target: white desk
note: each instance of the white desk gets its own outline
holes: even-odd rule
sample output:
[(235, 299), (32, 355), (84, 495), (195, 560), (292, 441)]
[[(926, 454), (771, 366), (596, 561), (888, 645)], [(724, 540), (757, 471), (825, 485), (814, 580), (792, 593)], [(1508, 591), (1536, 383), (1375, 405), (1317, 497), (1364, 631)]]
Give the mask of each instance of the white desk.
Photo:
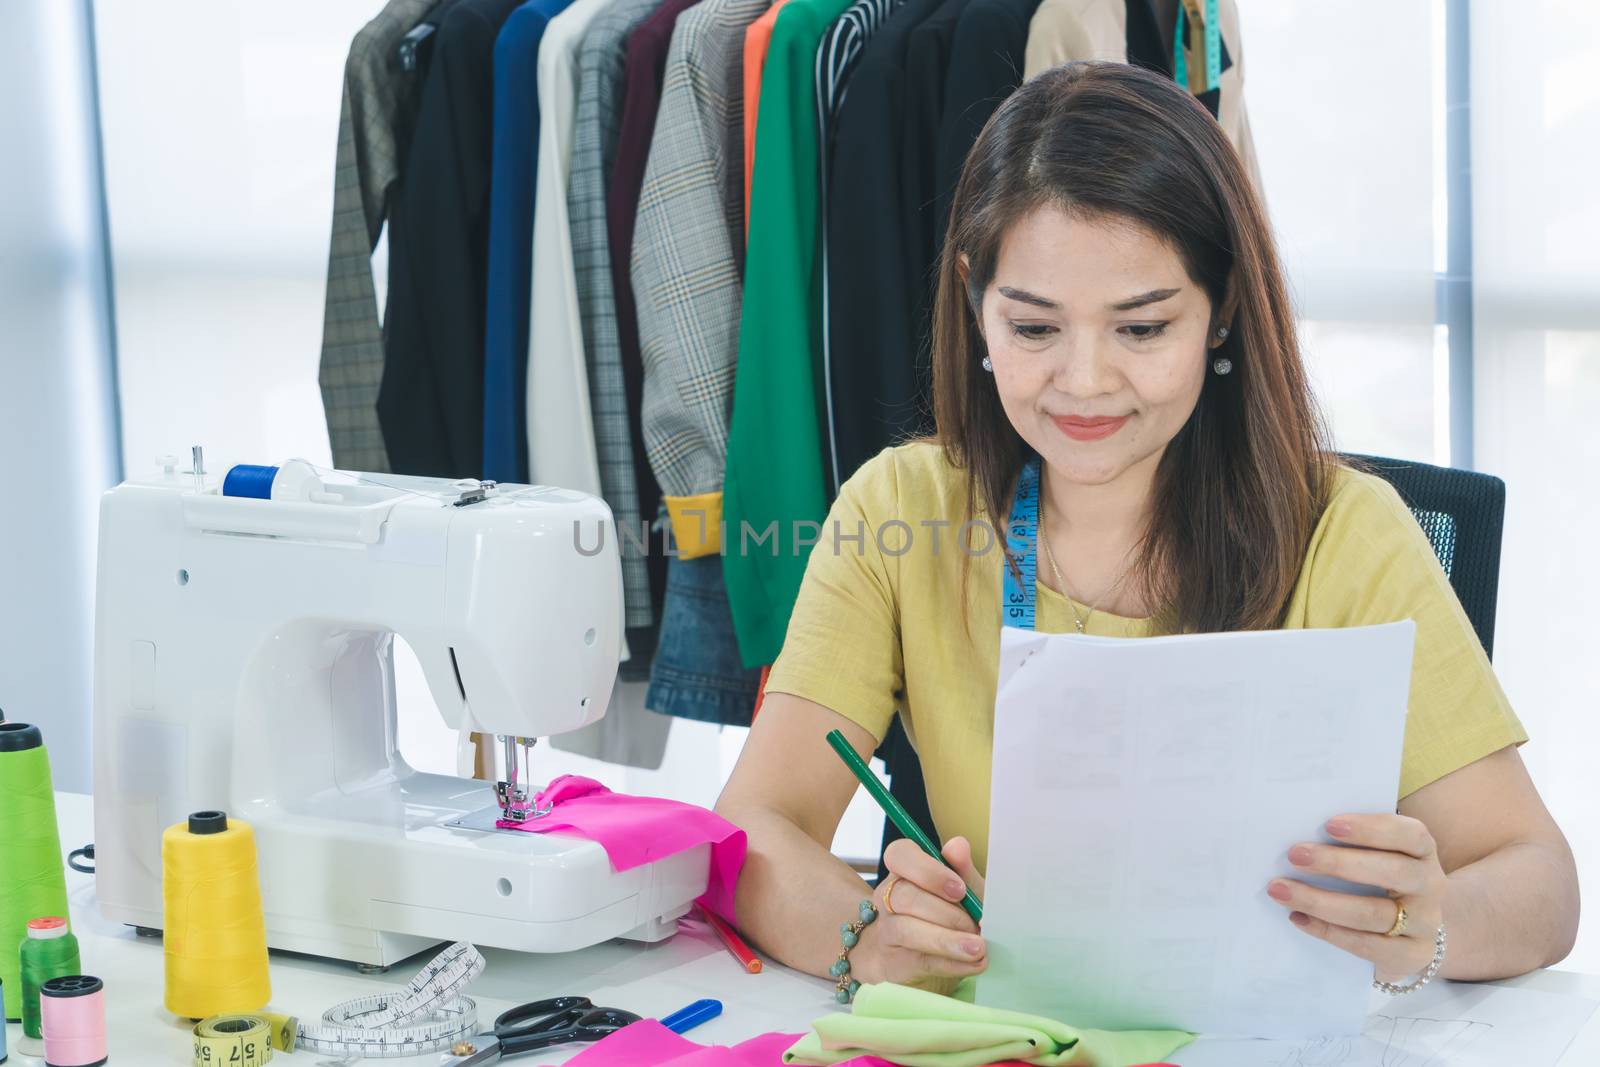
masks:
[[(541, 956), (486, 949), (487, 969), (470, 990), (486, 1020), (516, 1003), (562, 994), (583, 994), (602, 1004), (657, 1017), (703, 997), (722, 999), (725, 1014), (688, 1035), (699, 1043), (731, 1044), (768, 1031), (804, 1031), (813, 1018), (835, 1008), (832, 984), (769, 963), (759, 976), (745, 973), (712, 935), (687, 929), (667, 942), (649, 947), (613, 942), (570, 954)], [(122, 1067), (189, 1063), (189, 1029), (163, 1008), (163, 955), (159, 940), (138, 938), (130, 928), (109, 924), (97, 914), (92, 877), (67, 870), (72, 926), (80, 944), (84, 970), (105, 980), (111, 1062)], [(352, 965), (274, 952), (271, 959), (272, 1009), (312, 1018), (339, 1000), (400, 985), (429, 957), (425, 954), (380, 976), (360, 976)], [(56, 804), (64, 847), (70, 849), (93, 840), (91, 798), (60, 792)], [(1547, 970), (1507, 983), (1551, 991), (1579, 993), (1600, 999), (1600, 977)], [(1563, 1067), (1600, 1064), (1600, 1015), (1599, 1011), (1562, 1060)], [(568, 1048), (507, 1061), (530, 1066), (562, 1064), (579, 1050)], [(37, 1067), (42, 1061), (18, 1054), (20, 1025), (7, 1028), (12, 1064)], [(311, 1065), (321, 1061), (313, 1053), (298, 1052), (280, 1062)], [(437, 1063), (437, 1055), (377, 1063)]]

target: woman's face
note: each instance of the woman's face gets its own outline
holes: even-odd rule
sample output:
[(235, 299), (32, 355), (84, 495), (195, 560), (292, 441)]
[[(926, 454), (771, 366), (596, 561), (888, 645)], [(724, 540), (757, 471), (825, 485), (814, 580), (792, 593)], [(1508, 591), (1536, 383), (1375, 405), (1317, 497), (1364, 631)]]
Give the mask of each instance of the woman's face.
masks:
[(1195, 408), (1207, 371), (1212, 309), (1208, 294), (1189, 277), (1176, 251), (1152, 233), (1124, 219), (1079, 217), (1047, 206), (1013, 224), (1001, 243), (994, 279), (983, 296), (982, 324), (999, 396), (1011, 424), (1056, 473), (1074, 483), (1105, 485), (1140, 464), (1154, 465)]

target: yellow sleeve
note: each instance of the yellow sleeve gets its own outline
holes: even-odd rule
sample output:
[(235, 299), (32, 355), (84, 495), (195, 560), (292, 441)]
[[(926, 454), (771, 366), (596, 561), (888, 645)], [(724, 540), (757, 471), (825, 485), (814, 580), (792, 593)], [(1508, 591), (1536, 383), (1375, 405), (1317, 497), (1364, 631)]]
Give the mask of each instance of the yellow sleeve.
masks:
[(1377, 476), (1345, 472), (1313, 543), (1306, 625), (1310, 627), (1346, 627), (1413, 619), (1416, 633), (1400, 787), (1401, 798), (1489, 754), (1527, 740), (1480, 643), (1425, 535), (1393, 487)]
[(898, 560), (892, 553), (899, 547), (896, 528), (882, 526), (898, 514), (898, 484), (893, 450), (886, 450), (864, 465), (844, 484), (813, 547), (780, 653), (770, 672), (764, 691), (787, 693), (816, 702), (859, 724), (881, 742), (891, 724), (904, 683), (897, 591)]

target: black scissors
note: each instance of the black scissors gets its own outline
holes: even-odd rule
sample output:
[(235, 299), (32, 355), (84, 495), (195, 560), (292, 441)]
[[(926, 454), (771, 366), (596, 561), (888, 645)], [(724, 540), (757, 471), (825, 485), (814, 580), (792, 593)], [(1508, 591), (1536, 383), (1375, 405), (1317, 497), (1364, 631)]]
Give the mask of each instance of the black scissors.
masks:
[[(524, 1004), (502, 1013), (495, 1021), (493, 1030), (456, 1043), (450, 1050), (451, 1058), (442, 1060), (442, 1067), (475, 1067), (496, 1062), (503, 1058), (570, 1043), (598, 1041), (628, 1025), (641, 1021), (640, 1015), (620, 1009), (596, 1006), (585, 996), (563, 996)], [(700, 1001), (660, 1021), (678, 1034), (720, 1013), (722, 1005), (716, 1001)]]

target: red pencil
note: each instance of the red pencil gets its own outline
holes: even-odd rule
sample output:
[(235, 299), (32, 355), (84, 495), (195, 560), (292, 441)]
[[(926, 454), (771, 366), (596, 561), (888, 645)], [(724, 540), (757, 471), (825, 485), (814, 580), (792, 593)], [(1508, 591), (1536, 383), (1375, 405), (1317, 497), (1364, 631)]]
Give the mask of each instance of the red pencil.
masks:
[(699, 907), (700, 914), (717, 934), (729, 951), (750, 974), (760, 973), (762, 969), (762, 962), (729, 924), (703, 907)]

